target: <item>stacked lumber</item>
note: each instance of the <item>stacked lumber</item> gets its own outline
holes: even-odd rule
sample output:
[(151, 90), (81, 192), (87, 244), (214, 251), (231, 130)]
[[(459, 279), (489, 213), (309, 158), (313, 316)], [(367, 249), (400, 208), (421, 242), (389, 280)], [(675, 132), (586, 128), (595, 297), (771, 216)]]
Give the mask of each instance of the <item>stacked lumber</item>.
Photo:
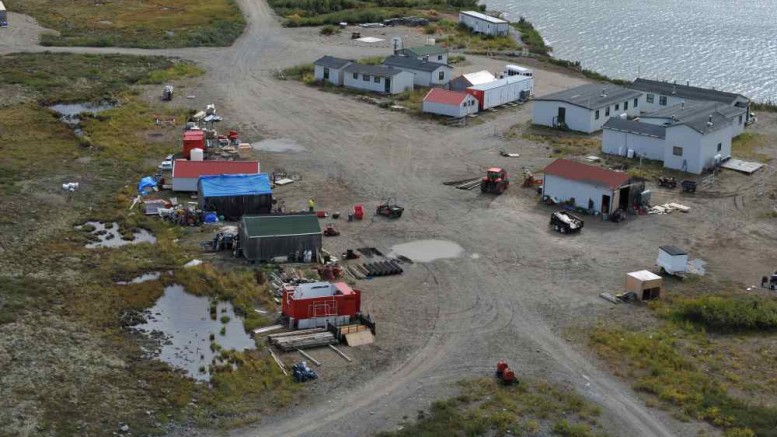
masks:
[(285, 352), (306, 348), (324, 346), (338, 343), (335, 337), (331, 332), (322, 329), (311, 329), (302, 331), (290, 332), (268, 336), (269, 342), (280, 349)]

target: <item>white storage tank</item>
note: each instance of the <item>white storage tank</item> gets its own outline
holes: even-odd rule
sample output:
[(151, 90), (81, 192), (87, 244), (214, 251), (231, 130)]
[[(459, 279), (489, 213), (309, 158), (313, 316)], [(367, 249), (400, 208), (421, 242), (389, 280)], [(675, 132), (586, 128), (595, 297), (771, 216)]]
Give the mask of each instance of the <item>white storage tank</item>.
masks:
[(203, 161), (204, 159), (204, 153), (203, 149), (197, 148), (193, 148), (190, 153), (190, 157), (191, 161)]

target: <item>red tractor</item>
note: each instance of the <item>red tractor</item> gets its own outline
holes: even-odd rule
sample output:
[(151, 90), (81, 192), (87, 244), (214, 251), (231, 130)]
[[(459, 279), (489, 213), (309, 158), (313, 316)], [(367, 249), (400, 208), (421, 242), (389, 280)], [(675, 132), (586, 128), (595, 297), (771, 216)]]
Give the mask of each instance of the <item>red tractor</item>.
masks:
[(500, 381), (505, 385), (510, 385), (517, 381), (513, 370), (509, 368), (508, 364), (504, 360), (500, 360), (497, 364), (496, 373), (496, 378)]
[(505, 170), (497, 167), (489, 168), (486, 176), (482, 178), (480, 185), (481, 189), (481, 192), (486, 193), (501, 194), (509, 187), (509, 176)]

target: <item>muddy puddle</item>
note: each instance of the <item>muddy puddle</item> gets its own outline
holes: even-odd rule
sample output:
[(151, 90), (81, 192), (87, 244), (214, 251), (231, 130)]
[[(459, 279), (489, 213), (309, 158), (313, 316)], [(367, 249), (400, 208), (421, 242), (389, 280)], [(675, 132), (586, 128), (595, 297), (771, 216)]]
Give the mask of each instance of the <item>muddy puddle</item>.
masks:
[(278, 139), (270, 139), (257, 142), (251, 144), (252, 148), (259, 151), (283, 153), (284, 152), (301, 152), (306, 150), (305, 148), (292, 139), (284, 138), (280, 138)]
[(241, 351), (255, 348), (255, 341), (245, 332), (242, 319), (236, 316), (232, 305), (227, 302), (218, 302), (216, 312), (217, 321), (210, 317), (210, 298), (191, 295), (185, 291), (184, 287), (176, 284), (166, 287), (164, 293), (152, 308), (147, 310), (146, 323), (135, 326), (136, 329), (152, 337), (162, 340), (160, 349), (152, 353), (153, 356), (169, 364), (173, 367), (185, 371), (187, 375), (197, 380), (206, 381), (211, 378), (207, 368), (220, 353), (211, 347), (211, 334), (215, 343), (225, 350)]
[(126, 240), (122, 237), (118, 223), (114, 222), (110, 223), (92, 222), (87, 222), (83, 225), (77, 226), (76, 229), (83, 229), (84, 226), (90, 226), (94, 228), (90, 233), (98, 238), (98, 241), (86, 244), (85, 247), (90, 249), (99, 248), (115, 248), (130, 244), (150, 243), (152, 244), (156, 243), (156, 237), (148, 231), (142, 228), (134, 231), (132, 240)]
[(82, 114), (89, 114), (93, 115), (113, 108), (117, 105), (105, 102), (100, 104), (86, 103), (58, 104), (49, 106), (49, 109), (60, 115), (60, 120), (73, 128), (77, 136), (83, 135), (83, 132), (81, 128)]
[(146, 282), (159, 280), (161, 276), (161, 272), (148, 272), (150, 273), (145, 273), (132, 279), (128, 281), (119, 281), (115, 283), (118, 285), (123, 285), (138, 284)]
[(454, 258), (461, 256), (465, 250), (462, 247), (452, 241), (442, 240), (420, 240), (396, 245), (391, 248), (390, 256), (404, 256), (416, 262), (431, 262), (439, 259)]

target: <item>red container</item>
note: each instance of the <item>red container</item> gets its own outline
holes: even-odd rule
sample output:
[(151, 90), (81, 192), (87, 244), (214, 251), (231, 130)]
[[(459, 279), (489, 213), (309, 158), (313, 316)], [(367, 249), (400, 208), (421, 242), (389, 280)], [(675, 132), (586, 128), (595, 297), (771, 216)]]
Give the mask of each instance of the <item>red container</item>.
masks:
[(190, 159), (191, 151), (192, 149), (199, 148), (205, 151), (205, 132), (200, 130), (194, 130), (190, 131), (185, 131), (183, 135), (183, 154), (186, 159)]
[(354, 218), (358, 220), (362, 220), (364, 216), (364, 207), (362, 204), (358, 204), (353, 207), (353, 210)]
[(312, 284), (302, 284), (302, 286), (316, 286), (315, 290), (307, 296), (303, 293), (297, 292), (296, 287), (288, 287), (283, 290), (282, 311), (283, 315), (298, 320), (318, 317), (337, 316), (355, 316), (360, 310), (360, 291), (351, 288), (342, 282), (331, 284), (318, 283)]

